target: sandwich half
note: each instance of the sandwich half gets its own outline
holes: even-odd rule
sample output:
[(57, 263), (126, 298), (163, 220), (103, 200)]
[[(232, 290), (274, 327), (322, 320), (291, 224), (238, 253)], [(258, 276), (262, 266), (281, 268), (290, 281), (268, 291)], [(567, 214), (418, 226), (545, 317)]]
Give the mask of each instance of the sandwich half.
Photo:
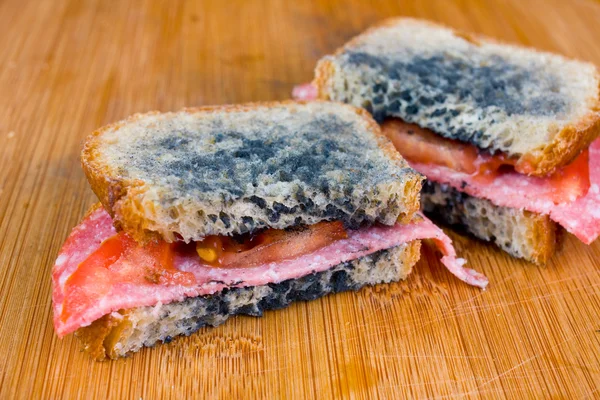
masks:
[(311, 300), (332, 293), (405, 279), (419, 257), (420, 239), (433, 239), (444, 255), (442, 262), (463, 281), (484, 288), (488, 279), (474, 271), (464, 268), (462, 259), (457, 259), (448, 236), (418, 212), (422, 177), (408, 166), (366, 111), (347, 105), (320, 101), (307, 103), (288, 102), (195, 108), (173, 113), (144, 113), (95, 131), (86, 141), (81, 158), (85, 174), (101, 203), (93, 207), (68, 237), (53, 267), (54, 328), (60, 337), (74, 332), (94, 359), (116, 358), (160, 342), (170, 342), (175, 336), (191, 334), (206, 325), (214, 326), (237, 314), (260, 316), (266, 310), (283, 308), (295, 300)]
[(428, 178), (422, 190), (422, 209), (436, 219), (461, 228), (481, 239), (493, 242), (509, 254), (540, 264), (546, 263), (555, 250), (557, 224), (561, 226), (588, 245), (600, 235), (600, 141), (594, 141), (600, 133), (600, 76), (596, 67), (590, 64), (453, 30), (427, 21), (405, 18), (397, 18), (381, 23), (353, 39), (333, 54), (318, 61), (313, 84), (296, 87), (294, 97), (305, 99), (317, 98), (342, 102), (365, 108), (382, 126), (382, 130), (412, 167)]

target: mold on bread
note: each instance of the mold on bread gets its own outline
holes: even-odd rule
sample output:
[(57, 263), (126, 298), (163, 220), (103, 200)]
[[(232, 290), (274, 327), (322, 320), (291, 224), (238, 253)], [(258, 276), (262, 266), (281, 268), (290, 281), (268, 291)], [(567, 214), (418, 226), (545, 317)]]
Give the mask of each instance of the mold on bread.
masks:
[(538, 264), (545, 264), (555, 251), (556, 243), (556, 224), (548, 216), (517, 209), (497, 206), (485, 199), (475, 198), (449, 186), (427, 180), (423, 185), (421, 201), (424, 212), (435, 220), (461, 229), (484, 241), (490, 241), (512, 256)]
[(323, 58), (317, 66), (315, 82), (320, 98), (338, 101), (366, 108), (380, 123), (384, 118), (396, 117), (432, 130), (442, 136), (471, 143), (491, 153), (503, 152), (527, 165), (532, 175), (544, 175), (569, 162), (600, 133), (600, 75), (592, 64), (567, 59), (557, 55), (499, 43), (489, 39), (462, 33), (429, 22), (406, 18), (388, 20), (355, 38), (333, 55)]
[(84, 350), (97, 360), (108, 358), (115, 359), (136, 351), (145, 346), (150, 347), (160, 342), (169, 343), (176, 337), (182, 335), (188, 336), (205, 326), (216, 326), (223, 323), (231, 316), (240, 315), (262, 316), (264, 311), (284, 308), (296, 301), (310, 301), (324, 296), (328, 294), (352, 290), (356, 291), (365, 286), (398, 281), (406, 278), (419, 258), (420, 241), (416, 240), (390, 249), (380, 251), (356, 260), (339, 264), (326, 271), (311, 274), (298, 279), (292, 279), (260, 286), (246, 287), (228, 289), (213, 295), (189, 298), (184, 301), (150, 307), (142, 307), (113, 313), (93, 322), (90, 326), (79, 329), (75, 334), (82, 342)]
[(481, 121), (504, 118), (523, 114), (538, 117), (566, 114), (571, 106), (559, 92), (561, 78), (550, 71), (540, 73), (540, 65), (517, 66), (506, 59), (496, 55), (490, 56), (487, 64), (474, 63), (461, 57), (442, 53), (425, 56), (415, 55), (409, 58), (398, 59), (394, 56), (373, 55), (363, 51), (349, 51), (341, 56), (341, 62), (352, 68), (360, 68), (366, 65), (387, 78), (389, 84), (374, 83), (372, 88), (373, 96), (371, 104), (375, 118), (380, 121), (388, 115), (402, 117), (406, 120), (423, 120), (432, 127), (436, 126), (440, 134), (477, 145), (482, 148), (507, 149), (511, 146), (504, 143), (495, 143), (482, 131), (460, 127), (461, 114), (471, 110), (458, 107), (456, 103), (469, 103), (471, 109), (482, 109)]
[(113, 218), (117, 227), (126, 231), (140, 241), (158, 234), (166, 240), (202, 240), (205, 236), (242, 234), (267, 227), (279, 229), (299, 224), (313, 224), (323, 220), (342, 220), (348, 227), (377, 222), (391, 225), (399, 218), (406, 222), (418, 208), (421, 177), (410, 168), (380, 131), (378, 126), (365, 111), (345, 105), (327, 102), (298, 103), (287, 102), (189, 109), (175, 113), (154, 113), (139, 115), (97, 131), (86, 142), (82, 156), (83, 167), (93, 189)]

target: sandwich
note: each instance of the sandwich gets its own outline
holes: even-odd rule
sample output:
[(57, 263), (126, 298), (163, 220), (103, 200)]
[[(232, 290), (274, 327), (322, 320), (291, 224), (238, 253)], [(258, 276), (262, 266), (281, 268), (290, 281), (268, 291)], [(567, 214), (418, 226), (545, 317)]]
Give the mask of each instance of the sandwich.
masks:
[(430, 22), (407, 18), (396, 18), (384, 22), (368, 30), (318, 62), (313, 83), (294, 88), (294, 97), (307, 100), (316, 98), (342, 102), (367, 109), (410, 165), (425, 176), (421, 201), (423, 211), (436, 220), (461, 229), (482, 240), (492, 242), (513, 256), (539, 264), (545, 264), (555, 251), (557, 227), (562, 227), (588, 245), (600, 235), (600, 139), (600, 76), (596, 67), (591, 64), (450, 29)]
[(432, 239), (443, 254), (442, 263), (463, 281), (485, 289), (487, 278), (464, 267), (464, 260), (457, 258), (449, 238), (418, 211), (422, 177), (404, 161), (367, 111), (340, 103), (308, 102), (263, 103), (195, 108), (176, 112), (139, 114), (95, 131), (85, 142), (81, 158), (84, 172), (100, 203), (92, 207), (66, 240), (55, 263), (52, 274), (54, 327), (60, 337), (73, 333), (82, 341), (84, 350), (96, 359), (117, 358), (181, 335), (189, 335), (204, 326), (216, 326), (235, 314), (261, 316), (264, 311), (282, 308), (297, 300), (313, 300), (330, 293), (359, 289), (363, 286), (405, 280), (419, 257), (420, 239)]

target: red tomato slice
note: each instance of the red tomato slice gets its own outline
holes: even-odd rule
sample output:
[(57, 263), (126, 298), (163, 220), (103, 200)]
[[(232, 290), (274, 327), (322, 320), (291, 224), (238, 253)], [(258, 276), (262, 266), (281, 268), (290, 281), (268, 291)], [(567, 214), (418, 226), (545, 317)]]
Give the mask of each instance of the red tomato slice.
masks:
[(119, 259), (127, 249), (131, 247), (134, 243), (128, 236), (122, 235), (115, 235), (105, 240), (96, 251), (93, 252), (87, 259), (83, 261), (65, 283), (65, 301), (61, 317), (65, 322), (69, 316), (87, 308), (100, 299), (111, 288), (111, 279), (108, 267)]
[(586, 194), (590, 186), (589, 161), (589, 150), (586, 149), (570, 164), (560, 169), (548, 178), (553, 187), (552, 197), (554, 202), (558, 204), (563, 203), (570, 202), (581, 196)]
[(396, 148), (406, 160), (415, 162), (440, 165), (454, 170), (471, 174), (476, 172), (475, 164), (478, 154), (477, 150), (474, 146), (456, 141), (444, 138), (414, 124), (410, 124), (397, 119), (392, 119), (384, 122), (382, 126), (382, 131), (393, 143)]
[(156, 284), (171, 285), (180, 284), (184, 285), (193, 283), (195, 278), (191, 273), (182, 272), (173, 267), (174, 245), (162, 241), (149, 243), (145, 246), (141, 246), (124, 233), (119, 233), (103, 241), (100, 246), (81, 263), (65, 283), (65, 301), (61, 317), (65, 321), (71, 316), (88, 308), (108, 293), (115, 284)]
[[(392, 119), (382, 123), (382, 131), (394, 144), (397, 150), (410, 162), (440, 165), (456, 171), (470, 174), (477, 179), (489, 183), (493, 182), (495, 178), (504, 173), (515, 173), (515, 165), (518, 161), (503, 154), (490, 155), (480, 154), (476, 146), (444, 138), (416, 125), (407, 123), (397, 119)], [(588, 151), (586, 150), (576, 160), (547, 177), (522, 176), (527, 179), (547, 181), (543, 184), (547, 188), (546, 195), (553, 202), (558, 204), (572, 201), (581, 196), (586, 194), (590, 186), (589, 177), (589, 170)]]
[[(225, 237), (209, 237), (204, 241), (197, 244), (197, 249), (201, 257), (211, 265), (226, 268), (248, 268), (272, 262), (295, 258), (315, 251), (336, 241), (347, 237), (347, 233), (339, 220), (332, 222), (323, 222), (313, 225), (300, 228), (296, 230), (276, 230), (272, 229), (266, 230), (240, 243), (233, 239)], [(218, 255), (216, 261), (209, 260), (202, 255), (206, 255), (212, 259), (212, 253), (200, 253), (207, 249), (214, 249)]]

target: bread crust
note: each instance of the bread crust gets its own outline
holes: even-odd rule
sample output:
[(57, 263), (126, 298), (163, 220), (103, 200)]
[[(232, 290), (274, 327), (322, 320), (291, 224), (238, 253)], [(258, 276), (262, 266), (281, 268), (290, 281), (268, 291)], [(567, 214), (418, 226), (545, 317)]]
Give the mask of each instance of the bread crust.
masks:
[(556, 250), (557, 236), (556, 238), (557, 224), (552, 221), (548, 215), (543, 215), (525, 211), (524, 214), (531, 218), (530, 230), (533, 232), (534, 241), (538, 245), (533, 249), (530, 261), (538, 265), (545, 265), (550, 259)]
[(520, 157), (515, 167), (518, 169), (525, 168), (531, 170), (528, 174), (536, 176), (544, 176), (552, 173), (558, 168), (568, 165), (600, 135), (600, 91), (593, 108), (594, 111), (590, 112), (574, 125), (568, 125), (561, 130), (550, 143), (541, 149), (527, 153)]
[[(124, 120), (107, 125), (93, 132), (85, 141), (81, 156), (82, 167), (92, 189), (113, 219), (115, 228), (125, 231), (137, 241), (143, 243), (158, 239), (162, 236), (149, 228), (149, 224), (141, 211), (144, 207), (139, 200), (144, 191), (143, 182), (122, 178), (117, 171), (99, 161), (98, 157), (102, 143), (99, 139), (105, 132), (120, 129), (129, 124), (134, 123), (148, 116), (162, 114), (156, 111), (145, 113), (138, 113)], [(281, 107), (307, 104), (307, 101), (299, 101), (288, 100), (277, 102), (258, 102), (241, 104), (208, 106), (185, 108), (177, 112), (164, 113), (164, 115), (174, 115), (181, 112), (193, 113), (240, 112), (248, 112), (260, 108)], [(362, 118), (367, 124), (369, 130), (375, 135), (378, 145), (389, 158), (401, 168), (408, 167), (407, 163), (395, 149), (392, 143), (381, 131), (379, 126), (366, 110), (341, 103), (336, 103), (340, 106), (351, 110)], [(420, 207), (421, 176), (415, 173), (407, 181), (403, 204), (407, 210), (400, 215), (398, 220), (402, 223), (408, 223), (414, 214)]]
[[(588, 107), (590, 111), (575, 123), (564, 126), (554, 137), (551, 141), (544, 146), (523, 154), (518, 158), (516, 166), (518, 170), (525, 170), (528, 175), (545, 176), (552, 173), (558, 168), (568, 165), (600, 135), (600, 73), (596, 67), (596, 78), (599, 83), (595, 98), (590, 100)], [(449, 29), (455, 36), (467, 41), (472, 44), (479, 46), (489, 43), (504, 45), (527, 50), (531, 52), (544, 53), (536, 49), (516, 44), (503, 42), (486, 36), (457, 30), (446, 25), (409, 17), (393, 17), (385, 20), (369, 28), (334, 51), (333, 55), (338, 55), (358, 42), (364, 37), (379, 29), (395, 25), (402, 22), (415, 22), (433, 27)], [(332, 100), (329, 83), (335, 73), (335, 64), (330, 60), (324, 58), (318, 62), (315, 71), (315, 78), (313, 82), (317, 89), (319, 99)], [(559, 55), (564, 59), (572, 59)]]

